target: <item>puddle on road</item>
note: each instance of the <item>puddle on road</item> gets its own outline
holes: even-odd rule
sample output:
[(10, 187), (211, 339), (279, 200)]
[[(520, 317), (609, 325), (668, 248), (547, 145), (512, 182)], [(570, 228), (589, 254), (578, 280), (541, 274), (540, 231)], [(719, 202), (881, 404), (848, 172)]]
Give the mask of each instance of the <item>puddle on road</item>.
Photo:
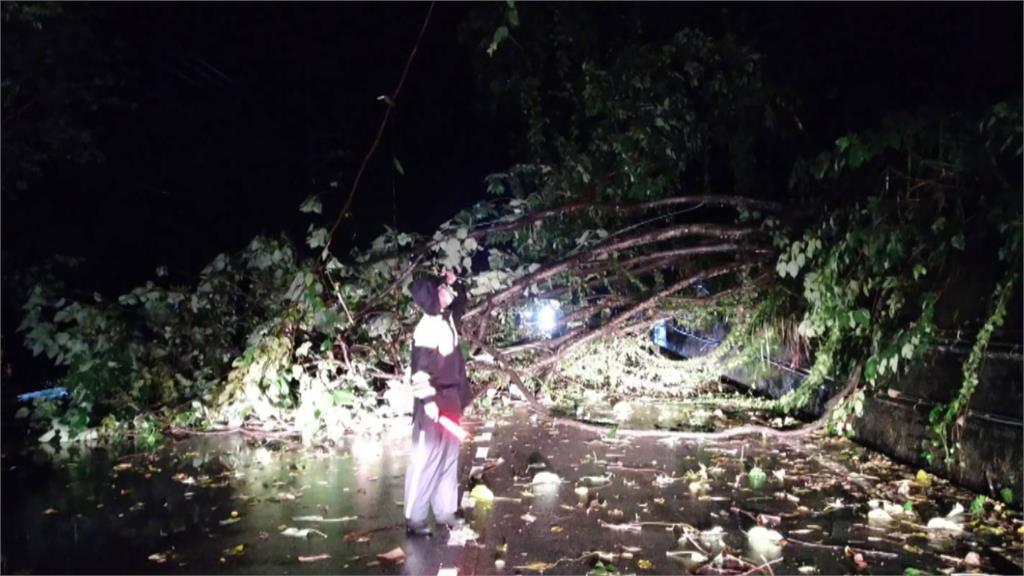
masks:
[[(382, 439), (354, 439), (340, 453), (299, 450), (279, 442), (263, 442), (240, 436), (207, 436), (171, 444), (150, 455), (116, 459), (99, 449), (69, 465), (51, 468), (44, 462), (17, 464), (15, 469), (4, 468), (3, 545), (5, 572), (29, 571), (43, 573), (169, 573), (173, 572), (320, 573), (326, 570), (359, 573), (376, 572), (366, 562), (403, 542), (401, 501), (408, 433)], [(290, 529), (315, 529), (304, 537), (281, 535)], [(343, 540), (346, 534), (376, 529), (369, 534)], [(324, 554), (331, 558), (302, 562)]]
[[(496, 498), (465, 511), (478, 540), (450, 548), (443, 532), (431, 539), (405, 539), (401, 503), (409, 436), (398, 430), (381, 439), (351, 439), (341, 451), (328, 453), (240, 436), (208, 436), (171, 444), (151, 455), (117, 459), (97, 450), (67, 466), (4, 458), (3, 571), (9, 573), (269, 573), (436, 574), (441, 566), (458, 568), (460, 574), (585, 573), (599, 564), (627, 573), (743, 573), (769, 562), (774, 573), (903, 573), (909, 567), (925, 572), (970, 571), (976, 559), (979, 570), (992, 573), (1021, 573), (1021, 511), (997, 515), (990, 500), (980, 521), (969, 511), (974, 494), (933, 477), (918, 481), (915, 471), (841, 439), (813, 438), (801, 443), (751, 440), (720, 443), (671, 442), (654, 438), (606, 438), (568, 426), (536, 426), (524, 411), (498, 420), (490, 440), (466, 443), (460, 462), (464, 489), (473, 464), (485, 468), (481, 478)], [(934, 518), (943, 518), (958, 504), (968, 511), (945, 521), (946, 530), (925, 527)], [(402, 547), (405, 561), (390, 564), (376, 555)], [(490, 447), (485, 458), (474, 459), (480, 446)], [(467, 427), (482, 433), (481, 422), (468, 422)]]

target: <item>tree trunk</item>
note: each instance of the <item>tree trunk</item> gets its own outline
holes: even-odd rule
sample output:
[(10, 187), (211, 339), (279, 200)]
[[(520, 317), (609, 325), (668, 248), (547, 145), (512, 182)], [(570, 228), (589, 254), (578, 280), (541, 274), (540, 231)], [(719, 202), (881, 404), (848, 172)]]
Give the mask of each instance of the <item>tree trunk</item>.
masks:
[[(644, 437), (669, 437), (687, 440), (723, 440), (755, 434), (777, 438), (793, 438), (806, 436), (822, 428), (828, 422), (835, 407), (859, 387), (863, 364), (862, 360), (857, 362), (845, 387), (827, 402), (822, 415), (815, 420), (799, 428), (791, 430), (780, 430), (760, 425), (745, 425), (717, 432), (690, 432), (659, 430), (617, 430), (617, 434), (621, 436)], [(568, 418), (557, 417), (553, 419), (555, 424), (566, 425), (597, 433), (606, 433), (610, 427), (591, 424)]]

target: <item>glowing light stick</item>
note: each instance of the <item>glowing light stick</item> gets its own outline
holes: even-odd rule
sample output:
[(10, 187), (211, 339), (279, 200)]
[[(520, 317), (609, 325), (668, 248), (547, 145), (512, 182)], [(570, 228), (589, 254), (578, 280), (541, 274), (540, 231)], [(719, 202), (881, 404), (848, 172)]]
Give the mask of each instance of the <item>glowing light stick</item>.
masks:
[(468, 437), (468, 433), (456, 423), (446, 416), (442, 415), (438, 418), (438, 423), (457, 438), (459, 442), (463, 442)]

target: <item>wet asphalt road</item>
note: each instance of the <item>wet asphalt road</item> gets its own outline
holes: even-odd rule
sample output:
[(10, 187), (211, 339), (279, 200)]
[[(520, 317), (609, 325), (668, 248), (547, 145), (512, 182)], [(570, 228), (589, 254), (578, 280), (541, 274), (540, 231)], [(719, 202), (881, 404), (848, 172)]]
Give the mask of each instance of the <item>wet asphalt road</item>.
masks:
[[(1018, 574), (1022, 537), (1008, 524), (1000, 535), (972, 526), (962, 537), (945, 541), (927, 536), (921, 525), (959, 503), (967, 507), (974, 495), (936, 480), (930, 487), (909, 483), (917, 520), (897, 527), (872, 527), (866, 518), (869, 498), (907, 499), (896, 492), (915, 472), (837, 438), (784, 443), (757, 439), (713, 444), (685, 443), (646, 438), (607, 438), (569, 426), (540, 425), (521, 409), (509, 417), (465, 422), (477, 438), (464, 444), (460, 462), (463, 491), (482, 481), (497, 498), (463, 511), (477, 537), (463, 546), (449, 546), (447, 531), (439, 528), (431, 539), (404, 535), (401, 502), (409, 436), (401, 429), (381, 439), (352, 438), (340, 451), (309, 450), (240, 435), (200, 437), (170, 444), (151, 454), (115, 459), (100, 450), (56, 468), (47, 458), (3, 457), (3, 573), (62, 573), (437, 574), (443, 569), (456, 569), (458, 574), (586, 574), (602, 558), (621, 573), (677, 574), (700, 569), (701, 564), (683, 563), (702, 541), (698, 532), (720, 531), (725, 554), (759, 565), (771, 560), (774, 573), (903, 573), (907, 566), (936, 572), (972, 551), (979, 553), (984, 571)], [(751, 547), (746, 532), (756, 525), (759, 521), (791, 540), (780, 547)], [(747, 474), (755, 466), (766, 472), (764, 483), (753, 485)], [(400, 547), (405, 558), (395, 563), (377, 557)], [(559, 482), (532, 484), (541, 472), (556, 474)], [(860, 567), (845, 546), (868, 552)], [(286, 536), (291, 530), (314, 529), (301, 538)]]

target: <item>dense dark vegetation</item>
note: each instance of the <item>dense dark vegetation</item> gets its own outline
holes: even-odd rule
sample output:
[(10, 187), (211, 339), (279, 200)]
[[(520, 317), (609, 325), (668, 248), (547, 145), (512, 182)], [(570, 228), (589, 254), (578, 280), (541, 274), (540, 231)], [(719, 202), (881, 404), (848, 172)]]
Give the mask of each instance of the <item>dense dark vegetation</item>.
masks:
[[(811, 377), (776, 407), (791, 411), (805, 404), (829, 376), (847, 382), (830, 422), (836, 431), (928, 349), (938, 331), (963, 329), (977, 335), (954, 401), (934, 411), (928, 453), (954, 463), (956, 426), (973, 392), (984, 350), (1019, 298), (1021, 247), (1021, 73), (1019, 5), (918, 7), (670, 5), (497, 5), (435, 8), (400, 96), (389, 99), (428, 7), (251, 6), (47, 5), (3, 4), (4, 363), (16, 372), (4, 385), (34, 388), (47, 376), (69, 388), (70, 400), (34, 404), (31, 419), (63, 440), (130, 435), (152, 445), (169, 429), (245, 426), (302, 433), (307, 440), (374, 428), (403, 407), (410, 328), (417, 315), (402, 287), (416, 274), (452, 268), (471, 281), (475, 300), (464, 331), (480, 388), (513, 386), (550, 400), (574, 386), (559, 366), (632, 346), (656, 320), (731, 315), (738, 327), (729, 346), (748, 348), (785, 339), (803, 349)], [(952, 318), (943, 302), (949, 276), (965, 269), (985, 270), (978, 307)], [(521, 328), (521, 312), (536, 298), (559, 300), (566, 322), (551, 339), (533, 340)], [(393, 113), (358, 189), (352, 183), (387, 106)], [(350, 193), (355, 202), (330, 232)], [(701, 300), (698, 286), (718, 296)], [(187, 42), (172, 31), (191, 29)]]

